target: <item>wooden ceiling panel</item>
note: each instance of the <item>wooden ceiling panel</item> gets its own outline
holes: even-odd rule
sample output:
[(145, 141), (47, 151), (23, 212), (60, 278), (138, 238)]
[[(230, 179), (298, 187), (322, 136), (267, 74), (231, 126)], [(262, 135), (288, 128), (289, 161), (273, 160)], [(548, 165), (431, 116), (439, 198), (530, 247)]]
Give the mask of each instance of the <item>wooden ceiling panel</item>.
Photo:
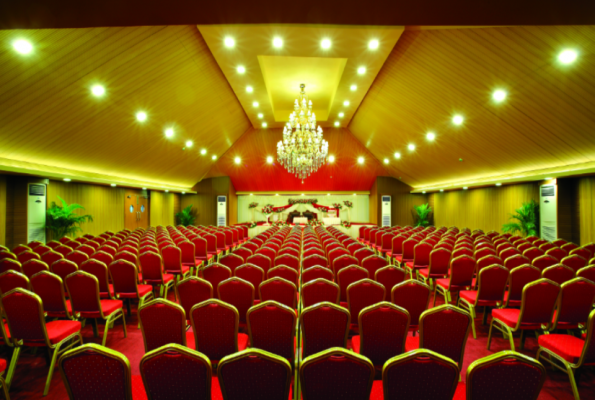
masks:
[[(146, 27), (16, 31), (0, 31), (0, 41), (6, 43), (23, 36), (35, 45), (34, 53), (23, 57), (7, 46), (0, 49), (0, 157), (27, 162), (80, 171), (82, 175), (102, 173), (131, 180), (191, 188), (212, 167), (211, 155), (222, 155), (251, 125), (195, 25), (175, 27)], [(106, 95), (99, 99), (90, 95), (90, 87), (97, 83), (105, 85)], [(140, 110), (148, 112), (148, 120), (140, 125), (135, 119), (135, 113)], [(175, 135), (171, 140), (164, 137), (164, 128), (175, 127)], [(191, 149), (183, 150), (186, 140), (192, 140), (194, 145)], [(199, 155), (202, 148), (207, 150), (207, 155)]]
[[(595, 27), (508, 27), (494, 28), (406, 31), (398, 42), (349, 126), (354, 135), (379, 159), (391, 158), (391, 167), (402, 171), (392, 171), (393, 176), (405, 174), (403, 181), (417, 188), (443, 185), (453, 182), (590, 162), (595, 160), (595, 136), (591, 133), (595, 122), (595, 77), (592, 73), (595, 65)], [(560, 51), (568, 47), (578, 49), (579, 57), (573, 65), (561, 65), (556, 58)], [(508, 96), (504, 103), (496, 104), (490, 97), (496, 88), (506, 89)], [(463, 126), (454, 126), (450, 120), (456, 112), (466, 117)], [(438, 135), (434, 142), (425, 141), (425, 133), (432, 130)], [(408, 143), (415, 143), (417, 147), (413, 154), (407, 150)], [(399, 150), (403, 157), (396, 161), (391, 154)]]

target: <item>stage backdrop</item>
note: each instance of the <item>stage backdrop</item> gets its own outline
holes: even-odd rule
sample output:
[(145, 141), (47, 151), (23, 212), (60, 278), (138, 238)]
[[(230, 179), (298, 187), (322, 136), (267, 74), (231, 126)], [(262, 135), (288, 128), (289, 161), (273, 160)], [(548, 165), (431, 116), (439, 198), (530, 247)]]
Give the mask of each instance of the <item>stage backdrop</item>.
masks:
[[(238, 223), (250, 222), (252, 217), (251, 211), (248, 207), (250, 203), (254, 202), (258, 203), (258, 207), (255, 208), (255, 221), (265, 221), (263, 214), (259, 211), (266, 205), (271, 204), (275, 207), (284, 206), (288, 206), (288, 199), (318, 199), (317, 205), (332, 207), (333, 204), (338, 203), (342, 204), (343, 208), (339, 212), (339, 217), (344, 221), (347, 217), (346, 207), (342, 203), (346, 200), (353, 202), (353, 207), (350, 212), (351, 216), (351, 222), (368, 222), (369, 218), (369, 195), (329, 195), (307, 195), (306, 196), (296, 195), (289, 196), (285, 195), (281, 196), (261, 195), (238, 195)], [(297, 211), (307, 211), (302, 207), (298, 207)], [(270, 221), (274, 220), (272, 215)]]

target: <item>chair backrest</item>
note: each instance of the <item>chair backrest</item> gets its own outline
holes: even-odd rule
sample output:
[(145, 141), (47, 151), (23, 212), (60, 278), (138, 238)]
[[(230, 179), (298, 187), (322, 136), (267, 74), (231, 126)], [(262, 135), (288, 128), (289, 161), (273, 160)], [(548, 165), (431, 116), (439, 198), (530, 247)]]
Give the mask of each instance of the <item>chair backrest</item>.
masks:
[[(536, 400), (546, 379), (546, 371), (542, 364), (536, 360), (523, 354), (511, 351), (503, 351), (474, 361), (467, 369), (466, 390), (466, 400), (507, 399), (517, 400), (525, 399)], [(510, 384), (513, 382), (523, 382), (518, 385)]]
[(367, 270), (370, 277), (375, 277), (375, 273), (380, 269), (390, 264), (388, 262), (385, 258), (374, 255), (373, 256), (369, 256), (364, 259), (361, 263), (361, 267)]
[(297, 288), (295, 284), (287, 280), (280, 277), (274, 277), (268, 279), (260, 284), (259, 289), (259, 296), (262, 301), (274, 301), (294, 309), (296, 308), (297, 298)]
[(5, 259), (0, 259), (0, 274), (9, 270), (13, 270), (18, 272), (22, 272), (22, 268), (21, 263), (16, 260), (17, 259), (7, 258), (3, 258)]
[(472, 318), (469, 313), (459, 308), (449, 304), (445, 304), (425, 311), (421, 315), (419, 324), (420, 328), (420, 348), (429, 349), (445, 356), (455, 361), (460, 366), (462, 366), (466, 342), (471, 328)]
[(481, 270), (492, 265), (504, 265), (503, 260), (503, 259), (497, 256), (492, 255), (488, 255), (480, 259), (476, 259), (476, 272), (478, 275), (481, 271)]
[(350, 315), (348, 310), (335, 304), (328, 302), (320, 302), (303, 309), (300, 315), (300, 325), (303, 337), (302, 359), (308, 356), (333, 347), (341, 347), (346, 348), (350, 321)]
[(33, 259), (38, 260), (42, 259), (41, 258), (38, 254), (30, 250), (24, 250), (17, 254), (17, 260), (22, 264), (23, 264), (28, 261)]
[(304, 400), (351, 399), (358, 400), (369, 399), (375, 373), (374, 367), (370, 360), (363, 356), (342, 348), (334, 347), (312, 355), (303, 360), (300, 366), (300, 384)]
[(49, 271), (48, 265), (44, 262), (38, 259), (30, 259), (22, 264), (22, 270), (25, 275), (30, 278), (37, 273), (41, 271)]
[(336, 276), (341, 270), (342, 269), (351, 265), (359, 265), (359, 263), (358, 259), (353, 256), (347, 255), (342, 255), (334, 260), (332, 266), (334, 272)]
[(264, 275), (265, 277), (268, 272), (268, 271), (272, 266), (272, 260), (268, 257), (266, 255), (260, 254), (255, 254), (247, 258), (247, 264), (252, 264), (262, 269)]
[(285, 265), (292, 268), (297, 271), (299, 271), (300, 267), (300, 262), (298, 257), (294, 255), (290, 254), (282, 254), (284, 255), (280, 255), (274, 259), (274, 265), (277, 266), (281, 265)]
[(302, 301), (302, 307), (308, 307), (321, 302), (329, 302), (335, 304), (339, 304), (340, 296), (340, 290), (339, 285), (324, 278), (319, 278), (303, 284), (300, 293)]
[(59, 359), (60, 371), (66, 389), (71, 399), (78, 399), (99, 400), (108, 398), (121, 399), (132, 399), (131, 378), (131, 370), (129, 361), (125, 356), (118, 352), (93, 343), (89, 343), (70, 350), (63, 354)]
[(547, 279), (542, 278), (526, 285), (523, 290), (520, 314), (518, 321), (517, 326), (524, 324), (541, 324), (546, 325), (551, 322), (557, 300), (560, 290), (560, 286), (554, 282)]
[(138, 271), (136, 266), (133, 262), (123, 260), (117, 260), (111, 263), (108, 268), (113, 285), (114, 292), (118, 295), (125, 295), (125, 297), (133, 296), (138, 297), (139, 296), (137, 280), (138, 282)]
[(531, 262), (538, 257), (539, 257), (545, 254), (545, 251), (542, 250), (536, 247), (532, 247), (522, 252), (523, 256), (527, 257)]
[(376, 271), (374, 279), (385, 287), (385, 301), (391, 301), (391, 292), (393, 287), (401, 282), (405, 281), (407, 274), (405, 270), (396, 266), (390, 265), (380, 269)]
[(294, 359), (294, 341), (296, 317), (296, 313), (293, 309), (274, 301), (264, 301), (248, 309), (247, 315), (248, 329), (250, 340), (250, 347), (254, 347), (265, 350), (290, 360)]
[(259, 299), (259, 293), (258, 289), (260, 285), (265, 279), (266, 274), (262, 268), (253, 264), (245, 264), (237, 268), (234, 275), (249, 282), (252, 284), (255, 290), (255, 299)]
[(91, 274), (97, 278), (99, 285), (99, 290), (102, 294), (106, 293), (110, 293), (108, 275), (109, 273), (107, 265), (109, 265), (95, 259), (89, 259), (82, 264), (80, 270), (87, 272)]
[(538, 257), (537, 257), (532, 261), (532, 265), (536, 267), (542, 271), (546, 268), (553, 265), (557, 264), (558, 262), (557, 258), (554, 257), (549, 255), (543, 255)]
[(176, 291), (180, 304), (184, 310), (187, 318), (189, 318), (191, 314), (191, 310), (193, 306), (209, 299), (213, 298), (214, 293), (212, 284), (208, 281), (194, 276), (191, 276), (179, 282), (176, 286)]
[(410, 317), (408, 311), (389, 302), (383, 301), (362, 309), (359, 315), (358, 319), (360, 338), (360, 354), (369, 358), (375, 366), (381, 366), (390, 358), (403, 353), (405, 350), (405, 343), (409, 328)]
[(168, 300), (159, 298), (151, 301), (144, 304), (139, 308), (138, 313), (145, 349), (145, 353), (171, 343), (179, 344), (186, 347), (186, 316), (183, 308), (179, 305)]
[(241, 247), (235, 250), (234, 250), (233, 254), (234, 254), (241, 257), (243, 260), (243, 262), (246, 262), (246, 260), (249, 256), (253, 255), (253, 252), (249, 249), (245, 247)]
[(30, 282), (27, 276), (17, 271), (13, 270), (8, 270), (0, 274), (0, 295), (5, 294), (16, 288), (21, 288), (26, 290), (30, 290)]
[(234, 306), (237, 310), (239, 314), (239, 321), (242, 325), (247, 323), (247, 312), (253, 305), (255, 292), (254, 285), (247, 281), (238, 277), (232, 277), (220, 283), (217, 289), (218, 298), (223, 301)]
[(139, 257), (139, 262), (140, 262), (143, 280), (148, 281), (163, 281), (163, 268), (162, 259), (158, 252), (148, 251), (143, 253)]
[(351, 265), (340, 270), (338, 274), (337, 279), (340, 289), (340, 301), (347, 301), (347, 289), (349, 285), (360, 280), (364, 279), (369, 278), (368, 271), (363, 268), (356, 265)]
[(16, 341), (23, 340), (26, 344), (31, 342), (50, 345), (47, 333), (41, 298), (33, 292), (19, 287), (12, 290), (2, 295), (2, 305), (8, 324), (11, 340)]
[(521, 254), (517, 254), (512, 256), (505, 259), (504, 260), (504, 266), (511, 271), (515, 268), (525, 264), (531, 264), (531, 260)]
[(180, 249), (174, 245), (168, 245), (161, 249), (161, 253), (163, 260), (164, 267), (165, 271), (175, 271), (181, 273), (182, 271), (182, 253)]
[(304, 271), (314, 266), (321, 266), (327, 268), (329, 268), (329, 264), (327, 258), (324, 256), (315, 254), (305, 257), (302, 261), (302, 267)]
[(588, 319), (590, 311), (593, 309), (593, 305), (595, 301), (595, 283), (580, 277), (561, 284), (560, 293), (557, 303), (555, 318), (550, 330), (556, 329), (558, 325), (567, 325), (569, 329), (576, 329), (580, 323), (585, 325)]
[(287, 360), (272, 353), (254, 348), (235, 353), (223, 358), (218, 365), (218, 371), (219, 383), (225, 400), (244, 400), (248, 397), (246, 390), (250, 387), (250, 395), (265, 400), (288, 399), (292, 377), (292, 367)]
[(224, 265), (216, 263), (213, 263), (200, 268), (200, 276), (205, 280), (209, 282), (213, 288), (217, 288), (220, 283), (232, 276), (232, 272), (230, 268)]
[(456, 390), (460, 369), (454, 361), (431, 350), (420, 348), (392, 358), (385, 363), (382, 372), (382, 379), (385, 399), (398, 399), (411, 400), (418, 399), (451, 400)]
[(100, 305), (99, 281), (94, 275), (81, 270), (69, 274), (65, 280), (73, 312), (77, 312), (92, 313), (98, 317), (104, 317)]
[(293, 283), (297, 288), (299, 285), (299, 275), (298, 271), (288, 266), (284, 265), (279, 265), (269, 270), (266, 278), (268, 279), (278, 277), (285, 279)]
[(358, 323), (358, 318), (361, 311), (365, 308), (380, 302), (384, 301), (385, 289), (383, 285), (370, 279), (366, 278), (350, 284), (347, 288), (347, 297), (348, 307), (351, 317), (351, 323), (356, 324)]
[(65, 259), (74, 262), (77, 266), (77, 268), (85, 261), (89, 259), (90, 255), (89, 255), (84, 252), (77, 249), (66, 255)]
[(476, 306), (481, 305), (481, 302), (485, 301), (490, 302), (497, 301), (502, 302), (510, 273), (508, 269), (500, 265), (492, 265), (482, 269), (479, 274), (478, 279), (478, 291), (475, 303)]
[(50, 265), (55, 261), (59, 259), (63, 259), (65, 257), (60, 253), (56, 252), (52, 250), (50, 250), (41, 255), (41, 260), (44, 262), (48, 265)]
[(396, 305), (403, 308), (408, 311), (410, 318), (410, 329), (418, 329), (420, 315), (427, 309), (429, 303), (431, 290), (428, 285), (416, 280), (408, 280), (394, 286), (391, 293), (391, 302)]
[(49, 314), (62, 315), (70, 319), (71, 315), (66, 305), (65, 294), (65, 290), (62, 279), (59, 276), (48, 271), (42, 271), (32, 276), (30, 283), (33, 290), (41, 299), (42, 301), (44, 311)]
[(334, 280), (334, 276), (332, 270), (322, 266), (318, 265), (311, 267), (304, 271), (301, 275), (301, 279), (302, 285), (316, 279), (323, 278), (332, 281)]
[(593, 282), (595, 282), (595, 265), (590, 265), (580, 269), (576, 274), (577, 277), (583, 277)]
[(145, 390), (151, 399), (172, 398), (191, 398), (199, 400), (211, 400), (212, 369), (210, 360), (206, 355), (176, 344), (169, 344), (154, 350), (144, 355), (140, 362), (140, 371), (143, 381)]
[(358, 264), (361, 266), (364, 259), (368, 257), (376, 255), (374, 254), (376, 253), (368, 248), (362, 248), (360, 249), (355, 251), (354, 256), (354, 257), (358, 259)]
[(565, 265), (573, 269), (575, 272), (584, 267), (587, 265), (587, 259), (584, 258), (577, 254), (575, 254), (565, 257), (561, 260), (561, 264)]
[(541, 276), (548, 279), (553, 281), (560, 285), (574, 278), (575, 276), (575, 271), (571, 268), (567, 266), (561, 264), (557, 264), (546, 268), (543, 270)]
[(238, 338), (239, 316), (238, 310), (232, 305), (217, 299), (208, 299), (192, 307), (190, 317), (194, 334), (196, 350), (206, 355), (210, 360), (217, 361), (228, 355), (232, 354), (238, 351)]

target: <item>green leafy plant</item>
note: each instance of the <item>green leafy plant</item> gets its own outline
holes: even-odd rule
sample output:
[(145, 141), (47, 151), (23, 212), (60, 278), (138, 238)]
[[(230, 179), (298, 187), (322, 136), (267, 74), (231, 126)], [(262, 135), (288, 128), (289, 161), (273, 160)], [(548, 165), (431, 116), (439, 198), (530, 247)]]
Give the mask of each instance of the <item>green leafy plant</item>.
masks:
[(539, 234), (538, 217), (539, 209), (539, 205), (534, 199), (529, 202), (525, 202), (510, 216), (509, 220), (516, 220), (519, 222), (510, 222), (502, 225), (502, 229), (503, 233), (507, 233), (516, 234), (514, 233), (519, 232), (525, 237)]
[(415, 226), (420, 226), (424, 227), (429, 225), (430, 215), (432, 210), (428, 203), (416, 206), (414, 206), (414, 211)]
[(73, 212), (76, 210), (84, 210), (84, 207), (78, 204), (72, 204), (68, 205), (63, 199), (57, 196), (63, 206), (58, 206), (56, 202), (52, 202), (49, 209), (46, 212), (46, 222), (45, 227), (49, 232), (52, 240), (58, 240), (66, 236), (74, 237), (77, 232), (82, 232), (80, 225), (86, 222), (93, 222), (93, 217), (90, 215), (81, 215)]
[(181, 211), (175, 214), (175, 217), (178, 225), (189, 226), (189, 225), (193, 225), (195, 220), (195, 216), (192, 213), (192, 209), (193, 205), (189, 205)]

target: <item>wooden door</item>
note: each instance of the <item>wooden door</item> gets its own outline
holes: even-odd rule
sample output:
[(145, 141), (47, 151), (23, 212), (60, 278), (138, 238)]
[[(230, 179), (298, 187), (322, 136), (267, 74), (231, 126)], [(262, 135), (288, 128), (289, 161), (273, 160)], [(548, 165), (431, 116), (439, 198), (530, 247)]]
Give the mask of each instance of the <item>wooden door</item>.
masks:
[(149, 201), (148, 196), (144, 193), (138, 193), (138, 213), (139, 217), (137, 227), (143, 228), (145, 229), (149, 227)]
[(134, 230), (138, 227), (139, 207), (137, 203), (137, 196), (138, 198), (137, 191), (127, 190), (125, 197), (125, 229)]

